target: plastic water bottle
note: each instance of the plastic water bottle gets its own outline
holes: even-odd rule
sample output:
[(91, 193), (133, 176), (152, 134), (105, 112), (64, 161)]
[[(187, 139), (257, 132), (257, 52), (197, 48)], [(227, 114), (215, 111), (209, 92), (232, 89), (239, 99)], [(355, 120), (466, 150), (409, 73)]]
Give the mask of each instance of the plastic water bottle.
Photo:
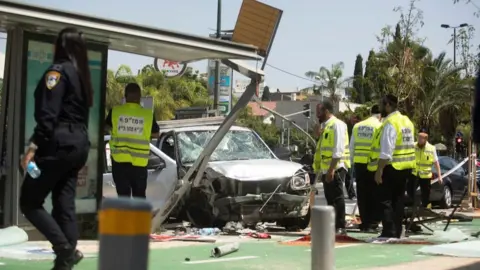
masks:
[(26, 169), (28, 174), (34, 179), (38, 178), (40, 176), (41, 172), (39, 168), (38, 167), (35, 162), (31, 162), (31, 160), (28, 164)]
[(201, 229), (200, 229), (198, 233), (201, 235), (205, 236), (210, 235), (216, 235), (220, 233), (221, 232), (220, 229), (216, 228), (203, 228)]

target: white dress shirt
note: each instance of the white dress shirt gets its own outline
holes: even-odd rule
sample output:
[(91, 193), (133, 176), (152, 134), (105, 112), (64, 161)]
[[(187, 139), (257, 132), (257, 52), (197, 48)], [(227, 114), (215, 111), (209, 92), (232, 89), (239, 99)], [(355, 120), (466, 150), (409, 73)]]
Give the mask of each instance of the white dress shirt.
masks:
[[(390, 123), (386, 123), (384, 126), (381, 136), (380, 147), (380, 159), (391, 161), (392, 159), (393, 152), (395, 148), (397, 136), (397, 133), (395, 129)], [(397, 111), (390, 113), (383, 121), (387, 121), (389, 117), (393, 114), (397, 112)]]
[[(345, 140), (347, 139), (345, 136), (347, 132), (347, 125), (342, 121), (338, 119), (337, 119), (335, 123), (333, 124), (332, 128), (334, 131), (334, 145), (332, 151), (332, 158), (337, 159), (335, 158), (340, 158), (340, 161), (337, 163), (337, 167), (336, 169), (342, 168), (347, 169), (344, 162), (343, 162), (341, 158), (344, 156), (345, 148)], [(331, 118), (324, 122), (325, 126), (331, 121), (336, 118), (335, 117), (331, 117)], [(325, 174), (328, 172), (328, 168), (327, 170), (322, 170), (322, 173)]]

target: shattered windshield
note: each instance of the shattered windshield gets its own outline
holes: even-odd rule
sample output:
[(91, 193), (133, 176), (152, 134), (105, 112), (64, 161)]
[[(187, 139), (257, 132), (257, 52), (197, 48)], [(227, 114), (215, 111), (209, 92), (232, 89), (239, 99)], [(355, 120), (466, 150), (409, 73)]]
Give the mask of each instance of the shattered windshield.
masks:
[[(211, 161), (224, 161), (241, 160), (264, 159), (270, 159), (274, 158), (270, 150), (253, 131), (248, 131), (230, 130), (225, 136), (211, 156)], [(199, 156), (210, 139), (214, 136), (215, 130), (204, 130), (202, 131), (189, 131), (177, 133), (179, 151), (182, 163), (185, 164), (193, 163)]]

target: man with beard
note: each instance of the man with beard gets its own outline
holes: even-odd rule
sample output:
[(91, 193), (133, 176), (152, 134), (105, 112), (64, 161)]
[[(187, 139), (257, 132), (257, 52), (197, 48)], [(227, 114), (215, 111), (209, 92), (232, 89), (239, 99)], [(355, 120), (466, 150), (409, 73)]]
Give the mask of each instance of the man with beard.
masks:
[[(410, 197), (414, 199), (415, 190), (420, 186), (421, 194), (421, 205), (426, 208), (431, 208), (430, 199), (432, 172), (432, 165), (435, 165), (436, 171), (441, 172), (439, 164), (435, 146), (429, 143), (427, 130), (423, 128), (419, 131), (417, 143), (415, 144), (416, 168), (412, 172), (412, 176), (408, 182), (407, 192), (409, 193)], [(442, 185), (442, 177), (440, 173), (438, 175), (438, 182)]]
[(389, 238), (400, 238), (402, 234), (402, 224), (404, 213), (404, 201), (406, 185), (407, 180), (415, 166), (414, 125), (407, 116), (403, 115), (397, 110), (398, 100), (394, 95), (388, 94), (381, 99), (380, 104), (380, 109), (381, 115), (384, 120), (382, 124), (374, 136), (367, 169), (375, 174), (374, 179), (379, 186), (378, 193), (380, 204), (380, 210), (383, 214), (382, 221), (383, 229), (380, 237)]
[(374, 134), (381, 127), (379, 105), (374, 105), (371, 109), (371, 116), (365, 120), (358, 123), (353, 127), (350, 143), (350, 153), (353, 158), (354, 168), (356, 175), (355, 179), (357, 184), (357, 202), (362, 222), (360, 229), (365, 232), (374, 232), (380, 221), (377, 212), (375, 200), (376, 196), (372, 196), (376, 189), (377, 185), (374, 180), (374, 173), (367, 171), (367, 165)]
[(349, 149), (348, 145), (349, 141), (348, 136), (347, 125), (333, 115), (334, 110), (333, 105), (330, 101), (323, 101), (317, 105), (316, 113), (319, 123), (323, 123), (324, 127), (323, 134), (320, 136), (314, 158), (314, 168), (322, 180), (326, 200), (328, 205), (333, 206), (335, 210), (335, 223), (336, 233), (342, 235), (346, 235), (345, 225), (345, 201), (343, 189), (344, 181), (347, 171), (350, 167)]

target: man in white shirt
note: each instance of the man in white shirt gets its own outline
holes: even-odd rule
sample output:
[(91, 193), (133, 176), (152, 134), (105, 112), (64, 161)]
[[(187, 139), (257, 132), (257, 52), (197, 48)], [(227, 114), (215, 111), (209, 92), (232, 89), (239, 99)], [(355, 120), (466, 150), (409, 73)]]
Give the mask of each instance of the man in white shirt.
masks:
[(347, 125), (333, 115), (334, 110), (333, 105), (330, 101), (324, 101), (317, 105), (316, 115), (320, 123), (324, 123), (324, 130), (319, 142), (315, 156), (316, 161), (321, 163), (320, 169), (316, 166), (318, 172), (321, 176), (323, 184), (325, 196), (328, 204), (334, 207), (336, 215), (336, 220), (335, 225), (337, 234), (345, 235), (345, 201), (343, 189), (345, 176), (349, 167), (350, 158), (349, 155), (348, 140)]
[(369, 171), (375, 171), (375, 180), (379, 186), (379, 196), (380, 208), (383, 212), (382, 223), (382, 232), (380, 237), (391, 238), (400, 238), (402, 234), (402, 225), (404, 214), (404, 203), (406, 188), (406, 184), (415, 166), (414, 126), (407, 116), (403, 115), (397, 110), (398, 98), (388, 93), (380, 102), (380, 109), (381, 115), (384, 120), (381, 127), (374, 137), (372, 144), (372, 150), (369, 159), (369, 163), (367, 167)]

